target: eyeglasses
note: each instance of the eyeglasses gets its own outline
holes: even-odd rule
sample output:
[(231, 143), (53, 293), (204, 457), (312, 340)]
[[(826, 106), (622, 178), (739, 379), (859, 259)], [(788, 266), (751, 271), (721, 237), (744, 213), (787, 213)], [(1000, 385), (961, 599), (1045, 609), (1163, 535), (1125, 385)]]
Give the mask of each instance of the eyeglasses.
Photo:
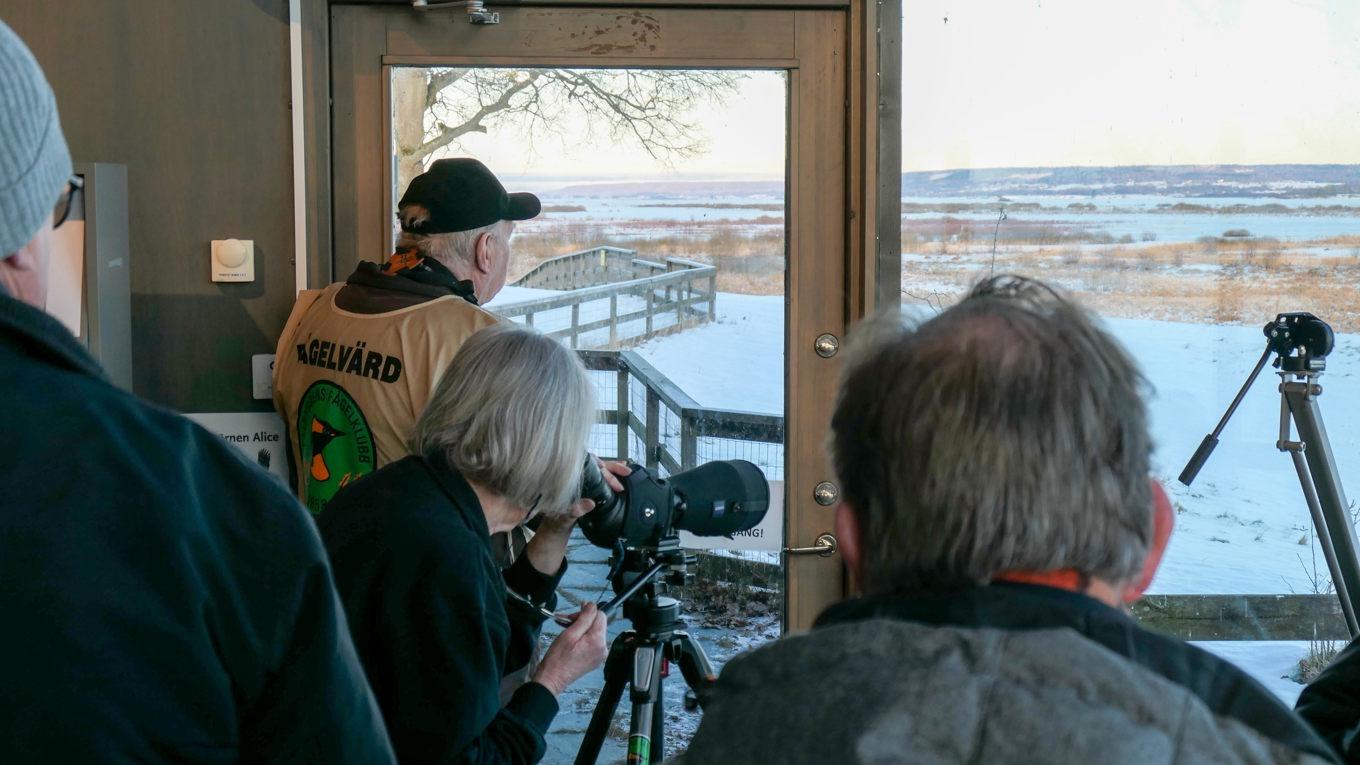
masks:
[(84, 181), (82, 176), (73, 174), (68, 180), (68, 186), (66, 190), (58, 201), (54, 210), (54, 221), (53, 228), (59, 227), (67, 220), (75, 206), (75, 196), (83, 190)]

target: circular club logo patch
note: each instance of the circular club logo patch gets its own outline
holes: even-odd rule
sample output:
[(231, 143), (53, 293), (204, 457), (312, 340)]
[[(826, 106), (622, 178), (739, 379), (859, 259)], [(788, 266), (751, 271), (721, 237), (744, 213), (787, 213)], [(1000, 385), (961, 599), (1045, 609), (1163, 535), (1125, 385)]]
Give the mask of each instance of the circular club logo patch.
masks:
[(313, 383), (304, 394), (299, 405), (297, 429), (301, 461), (297, 468), (304, 473), (305, 503), (312, 513), (319, 513), (341, 487), (375, 470), (375, 453), (371, 432), (362, 412), (352, 397), (340, 386), (325, 380)]

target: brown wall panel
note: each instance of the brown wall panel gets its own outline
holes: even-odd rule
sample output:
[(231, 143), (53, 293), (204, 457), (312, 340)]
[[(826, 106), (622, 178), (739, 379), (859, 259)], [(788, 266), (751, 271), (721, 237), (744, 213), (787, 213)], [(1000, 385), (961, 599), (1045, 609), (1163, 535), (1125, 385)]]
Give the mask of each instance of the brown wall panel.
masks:
[[(0, 17), (29, 43), (56, 90), (65, 131), (76, 161), (122, 163), (128, 166), (134, 382), (138, 394), (182, 411), (244, 411), (270, 408), (270, 403), (250, 398), (250, 354), (271, 352), (294, 296), (291, 142), (287, 0), (61, 0), (3, 0)], [(257, 281), (244, 284), (215, 284), (209, 278), (209, 241), (231, 237), (255, 240)]]

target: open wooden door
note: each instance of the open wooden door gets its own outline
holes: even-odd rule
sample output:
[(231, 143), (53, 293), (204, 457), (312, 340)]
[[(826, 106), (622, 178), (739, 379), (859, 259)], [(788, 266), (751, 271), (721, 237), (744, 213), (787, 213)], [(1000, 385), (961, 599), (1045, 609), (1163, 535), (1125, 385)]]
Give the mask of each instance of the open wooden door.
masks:
[[(783, 160), (774, 177), (758, 181), (756, 202), (741, 196), (752, 188), (724, 186), (710, 178), (677, 203), (674, 178), (627, 202), (590, 197), (576, 185), (587, 203), (559, 204), (546, 192), (547, 215), (516, 228), (512, 281), (546, 258), (592, 247), (616, 246), (621, 224), (592, 221), (603, 233), (589, 243), (565, 236), (573, 215), (589, 217), (596, 204), (648, 209), (655, 247), (625, 230), (630, 257), (664, 266), (660, 273), (714, 266), (707, 319), (685, 320), (683, 311), (702, 302), (704, 281), (687, 282), (689, 304), (680, 305), (668, 332), (647, 312), (646, 333), (594, 343), (582, 336), (580, 346), (626, 355), (619, 390), (604, 396), (616, 410), (602, 416), (602, 427), (638, 425), (617, 440), (635, 445), (631, 458), (677, 468), (708, 459), (744, 458), (759, 463), (783, 494), (782, 539), (766, 540), (766, 560), (784, 576), (781, 629), (804, 630), (824, 607), (843, 596), (844, 579), (839, 556), (779, 555), (778, 547), (807, 548), (833, 530), (833, 506), (818, 503), (835, 490), (824, 446), (839, 364), (834, 345), (844, 337), (848, 315), (864, 305), (850, 291), (866, 289), (855, 263), (867, 216), (854, 214), (862, 199), (852, 191), (852, 144), (849, 10), (506, 7), (495, 25), (471, 25), (461, 9), (418, 11), (408, 7), (338, 5), (330, 9), (333, 275), (343, 279), (360, 260), (380, 260), (390, 253), (399, 161), (394, 147), (393, 92), (407, 67), (443, 72), (442, 82), (493, 70), (538, 83), (550, 73), (692, 71), (740, 75), (736, 101), (756, 82), (773, 106), (753, 115), (749, 108), (731, 120), (717, 106), (697, 113), (713, 133), (758, 130)], [(478, 151), (449, 149), (423, 159), (479, 152), (512, 192), (542, 179), (557, 150), (544, 143), (521, 165), (506, 161), (494, 125), (488, 124)], [(699, 235), (685, 245), (684, 229), (747, 215), (734, 252), (718, 252), (715, 236)], [(690, 220), (654, 216), (669, 205), (688, 208)], [(572, 328), (588, 326), (584, 308), (572, 310)], [(610, 302), (615, 319), (629, 302), (625, 294)], [(433, 115), (414, 132), (429, 136), (435, 128)], [(686, 159), (674, 160), (676, 176), (686, 178)]]

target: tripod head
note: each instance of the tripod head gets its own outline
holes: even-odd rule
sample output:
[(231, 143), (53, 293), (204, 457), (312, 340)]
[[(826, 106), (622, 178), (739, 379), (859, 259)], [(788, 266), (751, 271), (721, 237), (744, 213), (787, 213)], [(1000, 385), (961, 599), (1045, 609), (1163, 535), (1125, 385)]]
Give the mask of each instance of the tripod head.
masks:
[(1263, 332), (1267, 338), (1268, 352), (1278, 354), (1273, 366), (1286, 372), (1315, 373), (1322, 372), (1326, 368), (1325, 358), (1334, 348), (1335, 340), (1332, 328), (1313, 314), (1305, 312), (1280, 313), (1272, 322), (1265, 325)]
[(695, 556), (681, 549), (678, 536), (672, 534), (664, 537), (654, 546), (631, 548), (619, 543), (611, 556), (611, 569), (608, 576), (616, 596), (600, 608), (608, 616), (621, 605), (624, 617), (630, 621), (638, 633), (656, 638), (664, 637), (680, 627), (679, 602), (666, 595), (670, 586), (679, 586), (688, 582), (692, 576), (687, 568), (695, 562)]
[(1275, 319), (1264, 326), (1263, 333), (1267, 340), (1265, 350), (1248, 378), (1213, 431), (1207, 435), (1186, 465), (1178, 479), (1183, 485), (1190, 486), (1217, 445), (1222, 431), (1273, 353), (1277, 356), (1274, 366), (1285, 373), (1292, 373), (1302, 376), (1316, 376), (1325, 369), (1325, 357), (1334, 349), (1334, 333), (1329, 325), (1311, 313), (1303, 312), (1279, 313)]

